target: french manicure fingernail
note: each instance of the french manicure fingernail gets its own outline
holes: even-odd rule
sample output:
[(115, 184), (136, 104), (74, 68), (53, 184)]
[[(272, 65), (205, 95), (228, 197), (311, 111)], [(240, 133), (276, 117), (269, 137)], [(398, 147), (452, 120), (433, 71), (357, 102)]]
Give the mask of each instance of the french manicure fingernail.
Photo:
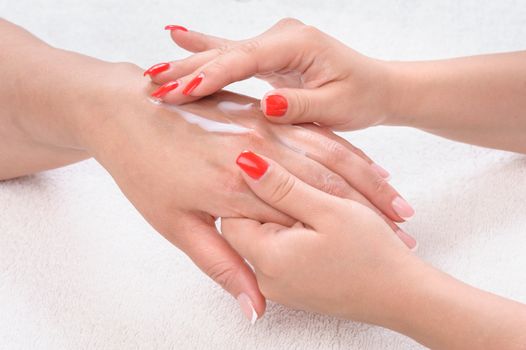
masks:
[(374, 162), (371, 166), (380, 176), (386, 180), (389, 180), (390, 178), (390, 173), (382, 167), (379, 165), (375, 163)]
[(416, 240), (410, 235), (406, 233), (406, 232), (399, 228), (399, 229), (395, 231), (395, 233), (406, 246), (412, 251), (416, 251), (418, 244)]
[(180, 85), (177, 81), (170, 81), (160, 86), (158, 89), (151, 93), (151, 96), (155, 98), (160, 99), (166, 95), (169, 92), (175, 89)]
[(266, 172), (268, 168), (268, 164), (265, 160), (254, 153), (250, 151), (244, 151), (236, 158), (236, 164), (248, 175), (253, 179), (258, 180)]
[(204, 77), (204, 73), (200, 73), (187, 84), (183, 91), (183, 94), (188, 96), (189, 95), (190, 95), (195, 88), (201, 83)]
[(246, 318), (250, 321), (251, 325), (254, 325), (257, 320), (258, 316), (248, 295), (244, 293), (242, 293), (238, 295), (237, 300), (240, 306), (242, 312)]
[(398, 215), (402, 218), (406, 220), (410, 219), (415, 213), (414, 209), (402, 198), (399, 196), (393, 200), (392, 205), (393, 208)]
[(159, 63), (157, 64), (156, 64), (147, 69), (143, 74), (143, 76), (149, 75), (152, 77), (156, 75), (169, 69), (170, 65), (169, 63)]
[(182, 26), (178, 25), (167, 25), (163, 28), (166, 30), (174, 31), (175, 30), (180, 30), (186, 32), (188, 32), (188, 29)]
[(278, 95), (270, 95), (265, 98), (265, 106), (266, 110), (265, 113), (269, 116), (279, 117), (284, 115), (286, 112), (288, 107), (288, 103), (284, 96)]

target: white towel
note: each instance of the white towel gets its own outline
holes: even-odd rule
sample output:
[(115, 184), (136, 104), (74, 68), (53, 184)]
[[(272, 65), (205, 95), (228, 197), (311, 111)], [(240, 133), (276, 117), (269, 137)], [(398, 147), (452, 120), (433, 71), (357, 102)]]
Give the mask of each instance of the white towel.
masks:
[[(289, 309), (271, 303), (265, 317), (250, 327), (233, 299), (217, 287), (183, 255), (152, 230), (120, 192), (108, 174), (93, 159), (80, 164), (0, 184), (0, 349), (421, 349), (413, 340), (385, 329)], [(78, 2), (53, 0), (0, 0), (0, 15), (23, 26), (54, 45), (113, 61), (133, 61), (143, 66), (184, 56), (182, 51), (175, 48), (162, 26), (171, 23), (236, 39), (256, 35), (282, 17), (293, 16), (327, 31), (365, 54), (384, 59), (428, 59), (526, 48), (526, 7), (522, 1), (376, 1), (175, 1), (103, 0)], [(403, 227), (420, 241), (419, 255), (436, 266), (473, 285), (526, 303), (526, 157), (455, 143), (411, 129), (382, 127), (344, 135), (393, 174), (392, 182), (417, 210), (417, 216)], [(267, 88), (262, 83), (251, 81), (234, 85), (231, 89), (260, 98)]]

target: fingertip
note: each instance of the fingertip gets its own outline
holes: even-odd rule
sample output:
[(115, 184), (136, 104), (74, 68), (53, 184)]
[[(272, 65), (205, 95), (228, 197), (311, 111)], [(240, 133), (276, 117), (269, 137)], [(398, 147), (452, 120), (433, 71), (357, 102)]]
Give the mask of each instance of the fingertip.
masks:
[(416, 251), (418, 247), (418, 243), (415, 238), (410, 235), (401, 229), (399, 227), (395, 232), (395, 233), (399, 238), (412, 252)]
[(279, 119), (279, 117), (283, 117), (287, 112), (289, 105), (288, 101), (286, 97), (279, 93), (274, 92), (270, 92), (265, 95), (261, 101), (260, 107), (262, 111), (270, 120), (275, 121)]
[(188, 32), (188, 29), (186, 27), (179, 25), (175, 25), (169, 24), (165, 26), (164, 29), (167, 30), (172, 31), (170, 32), (177, 31)]
[(259, 180), (267, 171), (269, 167), (269, 163), (264, 159), (255, 153), (246, 149), (245, 151), (241, 152), (236, 159), (236, 163), (241, 170), (253, 180)]

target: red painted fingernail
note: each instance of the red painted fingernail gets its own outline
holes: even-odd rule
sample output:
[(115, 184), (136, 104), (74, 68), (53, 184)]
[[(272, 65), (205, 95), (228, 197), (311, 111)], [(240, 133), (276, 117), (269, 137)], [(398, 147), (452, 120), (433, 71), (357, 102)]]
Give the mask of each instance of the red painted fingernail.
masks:
[(180, 30), (185, 32), (189, 32), (187, 31), (189, 30), (184, 27), (179, 25), (167, 25), (163, 28), (166, 30), (170, 30), (171, 31), (176, 30)]
[(159, 63), (157, 64), (156, 64), (147, 69), (143, 74), (143, 76), (149, 75), (152, 77), (156, 75), (169, 69), (170, 65), (169, 63)]
[(171, 81), (166, 83), (161, 86), (150, 95), (155, 98), (159, 98), (159, 99), (166, 95), (167, 93), (175, 89), (180, 85), (177, 81)]
[(266, 110), (266, 114), (269, 116), (279, 117), (284, 115), (286, 113), (288, 106), (287, 100), (282, 96), (280, 95), (268, 95), (265, 100)]
[(258, 180), (267, 170), (269, 165), (266, 161), (254, 153), (250, 151), (244, 151), (236, 158), (236, 164), (248, 175), (253, 179)]
[(188, 96), (189, 95), (190, 95), (193, 90), (201, 83), (204, 77), (204, 75), (205, 74), (201, 73), (199, 74), (187, 84), (183, 91), (183, 94)]

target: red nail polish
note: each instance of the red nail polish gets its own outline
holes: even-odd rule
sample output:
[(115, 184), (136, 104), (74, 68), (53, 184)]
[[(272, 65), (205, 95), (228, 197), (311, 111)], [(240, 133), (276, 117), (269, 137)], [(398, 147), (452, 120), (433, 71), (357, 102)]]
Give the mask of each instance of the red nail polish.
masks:
[(189, 95), (190, 95), (193, 90), (201, 83), (204, 77), (204, 75), (205, 74), (201, 73), (198, 75), (187, 84), (183, 91), (183, 94), (188, 96)]
[(167, 93), (175, 89), (180, 85), (177, 81), (171, 81), (166, 83), (161, 86), (150, 95), (155, 98), (159, 98), (159, 99), (166, 95)]
[(288, 106), (287, 100), (282, 96), (280, 95), (268, 95), (265, 100), (266, 110), (266, 114), (269, 116), (279, 117), (284, 115), (286, 113)]
[(184, 27), (179, 25), (167, 25), (163, 28), (166, 30), (174, 31), (175, 30), (180, 30), (186, 32), (189, 30)]
[(169, 63), (158, 63), (160, 64), (156, 64), (147, 69), (143, 74), (143, 76), (149, 75), (152, 77), (156, 75), (169, 69), (170, 65)]
[(258, 180), (267, 170), (269, 165), (266, 161), (254, 153), (250, 151), (244, 151), (236, 158), (236, 164), (248, 175), (253, 179)]

